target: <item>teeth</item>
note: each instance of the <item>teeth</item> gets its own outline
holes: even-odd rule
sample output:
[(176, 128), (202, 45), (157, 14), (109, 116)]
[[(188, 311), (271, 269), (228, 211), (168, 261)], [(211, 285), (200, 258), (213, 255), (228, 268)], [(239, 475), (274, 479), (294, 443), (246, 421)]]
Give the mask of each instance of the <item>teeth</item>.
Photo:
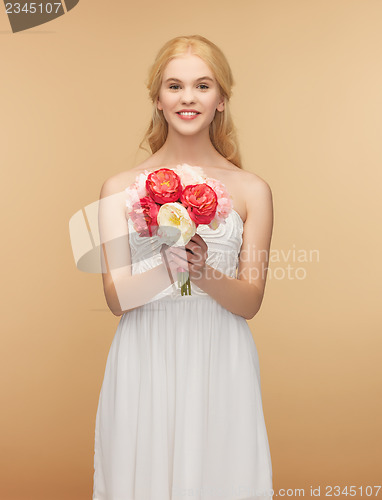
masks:
[(179, 114), (187, 116), (190, 116), (198, 114), (199, 113), (191, 112), (180, 112)]

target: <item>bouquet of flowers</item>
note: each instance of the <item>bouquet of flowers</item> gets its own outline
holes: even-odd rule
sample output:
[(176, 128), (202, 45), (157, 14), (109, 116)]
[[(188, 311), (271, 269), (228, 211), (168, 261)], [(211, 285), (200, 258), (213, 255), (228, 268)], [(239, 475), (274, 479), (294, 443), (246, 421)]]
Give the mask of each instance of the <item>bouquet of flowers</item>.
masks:
[[(135, 231), (142, 237), (149, 237), (158, 236), (165, 244), (177, 246), (185, 246), (195, 234), (199, 224), (204, 224), (215, 230), (225, 221), (232, 209), (232, 199), (225, 187), (220, 181), (207, 177), (201, 168), (186, 164), (176, 165), (175, 169), (161, 168), (151, 172), (147, 171), (138, 175), (134, 183), (125, 189), (126, 197), (127, 214), (132, 221)], [(191, 295), (191, 287), (188, 271), (178, 266), (177, 273), (178, 285), (181, 289), (181, 295), (187, 294)]]

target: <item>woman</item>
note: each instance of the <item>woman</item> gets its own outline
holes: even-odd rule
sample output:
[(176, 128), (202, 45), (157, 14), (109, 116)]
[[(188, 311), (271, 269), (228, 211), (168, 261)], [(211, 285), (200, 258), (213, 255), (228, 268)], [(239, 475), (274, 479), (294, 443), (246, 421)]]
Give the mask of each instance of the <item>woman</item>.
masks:
[[(188, 497), (206, 500), (263, 500), (272, 498), (272, 466), (262, 407), (259, 362), (256, 347), (246, 320), (253, 318), (260, 308), (263, 299), (273, 222), (272, 194), (268, 184), (258, 176), (242, 169), (236, 138), (229, 107), (233, 78), (227, 61), (220, 49), (204, 37), (197, 35), (175, 38), (166, 43), (159, 52), (150, 72), (148, 87), (153, 105), (153, 117), (146, 135), (152, 154), (146, 161), (129, 171), (110, 177), (102, 187), (100, 197), (99, 228), (103, 251), (103, 281), (106, 300), (112, 312), (121, 318), (109, 352), (97, 410), (95, 438), (93, 500), (179, 500)], [(184, 248), (167, 247), (154, 238), (139, 238), (126, 212), (126, 190), (141, 174), (164, 168), (174, 169), (183, 164), (223, 183), (231, 196), (234, 208), (224, 224), (213, 230), (207, 225), (198, 226), (197, 232)], [(188, 269), (193, 294), (184, 296), (174, 285), (178, 266)]]

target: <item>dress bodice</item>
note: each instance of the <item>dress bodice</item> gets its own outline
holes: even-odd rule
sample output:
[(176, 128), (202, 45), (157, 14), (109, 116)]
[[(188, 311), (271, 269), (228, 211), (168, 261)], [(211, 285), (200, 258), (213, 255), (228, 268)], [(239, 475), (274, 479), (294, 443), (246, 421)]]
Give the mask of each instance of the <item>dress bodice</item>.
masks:
[[(228, 276), (235, 277), (238, 268), (239, 256), (243, 238), (243, 228), (244, 224), (239, 214), (233, 208), (224, 223), (221, 223), (216, 230), (211, 229), (208, 225), (200, 224), (196, 231), (205, 241), (208, 246), (208, 256), (206, 262), (208, 265)], [(163, 263), (160, 251), (163, 242), (156, 235), (151, 237), (141, 237), (135, 230), (131, 218), (128, 219), (129, 229), (129, 236), (132, 270), (133, 275), (145, 272)], [(173, 284), (152, 298), (149, 302), (168, 296), (185, 298), (181, 295), (181, 291), (176, 284)], [(192, 296), (204, 296), (208, 294), (191, 281), (191, 292)]]

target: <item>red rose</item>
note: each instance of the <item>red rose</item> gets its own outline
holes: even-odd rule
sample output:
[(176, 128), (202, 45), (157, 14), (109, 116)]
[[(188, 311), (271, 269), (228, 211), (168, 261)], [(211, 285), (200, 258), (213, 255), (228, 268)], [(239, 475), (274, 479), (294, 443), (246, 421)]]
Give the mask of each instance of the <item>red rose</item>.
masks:
[(150, 236), (156, 235), (158, 230), (157, 215), (159, 211), (160, 206), (155, 203), (149, 196), (145, 196), (137, 202), (133, 204), (132, 209), (128, 214), (131, 219), (133, 223), (134, 228), (141, 237)]
[(181, 202), (186, 208), (191, 218), (195, 224), (209, 224), (214, 219), (218, 203), (217, 195), (211, 187), (204, 183), (200, 184), (189, 185), (184, 188), (180, 198)]
[(181, 178), (171, 169), (163, 168), (152, 172), (148, 176), (146, 180), (146, 188), (149, 195), (155, 202), (160, 204), (160, 205), (171, 202), (175, 202), (179, 200), (182, 190)]

